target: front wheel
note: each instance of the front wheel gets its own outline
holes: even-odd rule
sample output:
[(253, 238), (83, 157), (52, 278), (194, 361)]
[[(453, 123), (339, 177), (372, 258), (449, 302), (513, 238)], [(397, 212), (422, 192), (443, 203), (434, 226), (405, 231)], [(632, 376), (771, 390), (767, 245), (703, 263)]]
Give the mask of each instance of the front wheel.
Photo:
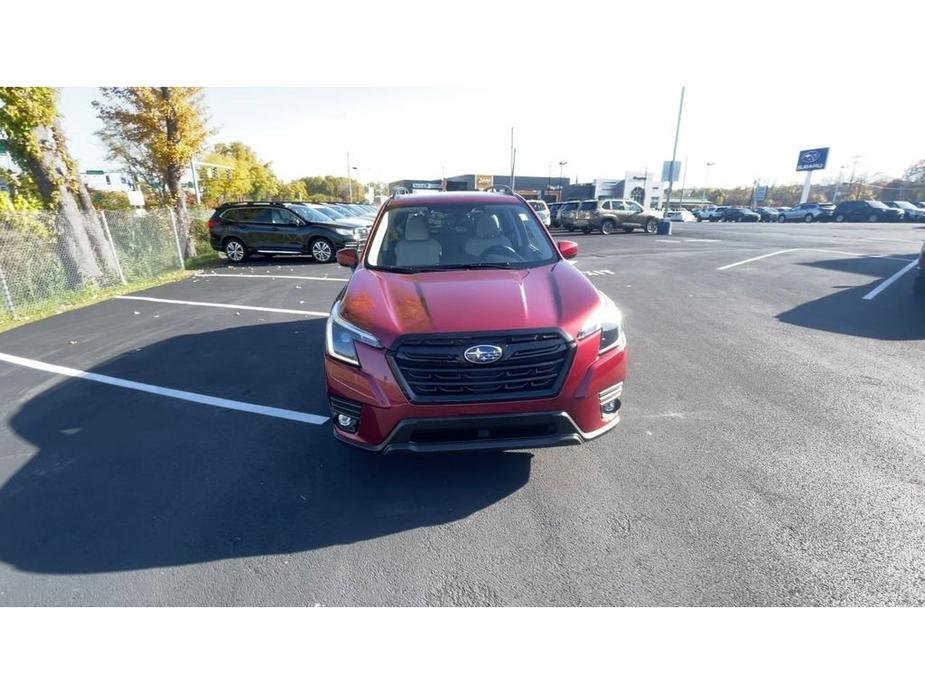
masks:
[(803, 219), (804, 219), (804, 222), (809, 223), (813, 222), (813, 218), (812, 214), (806, 214)]
[(879, 221), (879, 215), (875, 214), (872, 214), (868, 216), (868, 221), (873, 223)]
[(616, 228), (616, 226), (613, 221), (614, 220), (606, 219), (601, 222), (601, 233), (604, 235), (608, 235), (614, 232)]
[(322, 238), (316, 238), (311, 243), (310, 249), (313, 259), (317, 262), (322, 263), (326, 263), (331, 261), (335, 253), (333, 245), (326, 239)]
[(236, 264), (244, 262), (247, 259), (249, 252), (245, 245), (240, 240), (232, 238), (226, 241), (224, 245), (224, 251), (229, 261)]
[(658, 222), (655, 218), (651, 218), (645, 222), (645, 230), (649, 233), (656, 233), (658, 229)]
[(834, 221), (840, 223), (845, 221), (845, 215), (843, 214), (839, 214), (835, 216)]
[(786, 221), (786, 219), (784, 215), (780, 215), (777, 220), (778, 223), (785, 223)]

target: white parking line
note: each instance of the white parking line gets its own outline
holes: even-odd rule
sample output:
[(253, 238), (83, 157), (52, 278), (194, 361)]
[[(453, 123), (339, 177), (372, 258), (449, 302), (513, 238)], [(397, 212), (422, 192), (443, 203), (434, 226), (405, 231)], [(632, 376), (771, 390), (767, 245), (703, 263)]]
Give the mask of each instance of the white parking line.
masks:
[(871, 300), (909, 271), (916, 267), (918, 260), (914, 260), (907, 265), (885, 280), (870, 292), (862, 297), (862, 300)]
[(152, 302), (203, 307), (220, 308), (266, 312), (323, 317), (327, 317), (329, 314), (325, 312), (275, 308), (253, 306), (205, 302), (174, 300), (143, 296), (135, 296), (121, 295), (113, 298), (124, 300), (147, 301)]
[(348, 282), (349, 279), (328, 277), (266, 274), (261, 275), (257, 274), (218, 273), (199, 273), (194, 276), (198, 278), (205, 277), (226, 277), (256, 279), (266, 278), (277, 279), (287, 279), (308, 280), (321, 281)]
[(867, 259), (878, 259), (904, 263), (908, 262), (904, 259), (881, 255), (862, 254), (835, 250), (831, 249), (809, 248), (794, 248), (773, 252), (744, 260), (717, 268), (717, 270), (724, 270), (762, 259), (790, 252), (803, 251), (821, 253), (827, 253)]
[(0, 361), (32, 369), (105, 384), (109, 385), (195, 403), (316, 425), (321, 425), (327, 421), (329, 417), (291, 410), (250, 403), (142, 383), (47, 363), (0, 352)]
[(802, 249), (787, 249), (769, 253), (733, 263), (717, 268), (720, 271), (728, 269), (749, 263), (766, 258)]

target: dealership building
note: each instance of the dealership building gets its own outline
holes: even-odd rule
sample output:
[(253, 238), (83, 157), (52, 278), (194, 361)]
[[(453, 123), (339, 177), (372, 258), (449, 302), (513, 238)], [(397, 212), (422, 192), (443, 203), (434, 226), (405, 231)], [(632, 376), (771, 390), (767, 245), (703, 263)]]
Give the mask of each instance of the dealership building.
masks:
[[(589, 183), (571, 183), (565, 178), (545, 176), (515, 176), (514, 187), (518, 194), (528, 199), (543, 199), (549, 202), (564, 200), (575, 200), (609, 198), (622, 198), (631, 199), (646, 207), (657, 208), (663, 204), (667, 190), (667, 185), (654, 170), (626, 171), (622, 179), (596, 179)], [(504, 186), (511, 187), (511, 175), (464, 174), (443, 179), (403, 179), (389, 183), (389, 190), (393, 193), (423, 193), (443, 190), (452, 191), (475, 191)]]

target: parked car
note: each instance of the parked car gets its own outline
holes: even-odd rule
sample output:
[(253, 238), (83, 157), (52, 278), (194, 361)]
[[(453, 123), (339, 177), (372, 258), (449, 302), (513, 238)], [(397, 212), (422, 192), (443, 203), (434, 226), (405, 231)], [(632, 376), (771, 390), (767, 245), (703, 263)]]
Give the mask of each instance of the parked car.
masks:
[(559, 211), (559, 220), (560, 226), (570, 231), (574, 229), (572, 222), (573, 215), (580, 205), (580, 201), (568, 201), (562, 205)]
[(903, 221), (912, 222), (918, 222), (925, 221), (925, 210), (908, 201), (886, 201), (886, 206), (897, 208), (902, 210), (904, 214)]
[(560, 226), (559, 216), (559, 212), (564, 203), (560, 202), (555, 202), (548, 205), (550, 212), (550, 226), (554, 228)]
[(547, 227), (551, 225), (550, 211), (545, 201), (541, 200), (529, 200), (528, 203), (534, 210), (540, 219)]
[(698, 222), (707, 221), (718, 221), (718, 219), (727, 208), (726, 206), (713, 206), (715, 207), (701, 208), (694, 212)]
[(599, 201), (595, 199), (590, 199), (581, 201), (577, 209), (573, 211), (570, 217), (570, 225), (571, 229), (579, 229), (586, 233), (590, 233), (593, 227), (592, 220), (592, 214), (595, 210)]
[(914, 288), (917, 294), (921, 296), (925, 296), (925, 245), (924, 243), (919, 256), (916, 275), (914, 282)]
[(756, 222), (760, 221), (760, 215), (748, 208), (737, 206), (730, 206), (724, 210), (717, 221), (732, 222)]
[(663, 211), (645, 208), (634, 200), (620, 199), (591, 200), (581, 204), (583, 210), (587, 203), (587, 212), (589, 216), (589, 226), (585, 229), (585, 233), (590, 233), (595, 228), (605, 235), (612, 233), (620, 228), (624, 231), (629, 232), (638, 227), (650, 233), (656, 233), (658, 221), (664, 217)]
[(809, 223), (813, 222), (830, 221), (833, 217), (833, 213), (835, 206), (829, 203), (806, 202), (782, 212), (778, 220), (780, 222), (795, 222), (797, 221)]
[(210, 244), (213, 249), (224, 252), (231, 263), (242, 263), (255, 253), (268, 257), (276, 255), (309, 255), (318, 262), (325, 263), (333, 261), (337, 250), (356, 244), (365, 237), (367, 228), (331, 219), (305, 205), (286, 203), (251, 202), (227, 204), (216, 208), (208, 223)]
[(780, 209), (769, 207), (757, 207), (752, 210), (759, 215), (761, 222), (778, 222), (781, 214)]
[(888, 206), (881, 201), (871, 200), (853, 200), (840, 202), (835, 208), (832, 216), (836, 222), (855, 221), (880, 222), (891, 222), (902, 221), (904, 214), (903, 210)]
[[(484, 192), (452, 192), (396, 196), (387, 202), (362, 252), (352, 248), (338, 252), (338, 262), (354, 270), (332, 307), (326, 327), (324, 365), (334, 436), (340, 441), (375, 452), (410, 451), (422, 452), (524, 448), (579, 444), (604, 434), (617, 425), (627, 367), (623, 321), (619, 309), (567, 260), (577, 255), (577, 243), (563, 240), (556, 244), (531, 207), (516, 195)], [(490, 306), (492, 310), (472, 310), (473, 306)]]
[(693, 222), (698, 220), (689, 210), (682, 208), (683, 209), (671, 210), (665, 216), (665, 218), (675, 222)]

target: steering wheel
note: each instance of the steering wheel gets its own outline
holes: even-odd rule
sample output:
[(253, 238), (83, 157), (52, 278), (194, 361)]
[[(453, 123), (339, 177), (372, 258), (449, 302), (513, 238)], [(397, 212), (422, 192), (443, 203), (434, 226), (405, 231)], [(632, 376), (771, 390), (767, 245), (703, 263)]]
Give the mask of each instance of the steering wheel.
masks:
[(515, 260), (522, 260), (521, 256), (511, 247), (507, 245), (500, 245), (491, 246), (482, 251), (479, 255), (479, 259), (484, 259), (489, 255), (500, 255), (509, 257)]

